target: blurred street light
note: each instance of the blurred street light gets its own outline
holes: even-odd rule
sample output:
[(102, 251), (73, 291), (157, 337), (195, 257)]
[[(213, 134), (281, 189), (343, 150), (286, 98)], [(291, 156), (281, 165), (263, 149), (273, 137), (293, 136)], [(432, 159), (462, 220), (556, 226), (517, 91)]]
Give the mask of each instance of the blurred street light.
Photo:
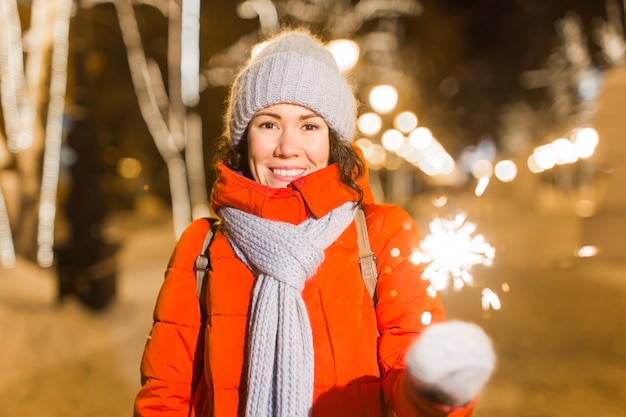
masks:
[(575, 129), (571, 135), (572, 139), (563, 138), (559, 138), (550, 143), (536, 147), (531, 155), (528, 159), (528, 168), (534, 173), (538, 173), (553, 168), (557, 165), (561, 165), (574, 163), (581, 159), (589, 159), (594, 153), (599, 140), (597, 132), (592, 128), (584, 128), (582, 129)]
[(564, 138), (560, 138), (555, 140), (552, 144), (552, 150), (555, 156), (555, 160), (558, 165), (562, 165), (575, 162), (579, 159), (575, 152), (574, 146), (568, 139)]
[(357, 125), (360, 132), (364, 134), (369, 136), (377, 134), (380, 130), (382, 126), (382, 121), (381, 117), (377, 114), (373, 112), (369, 112), (361, 115), (358, 119)]
[(597, 131), (592, 128), (584, 128), (575, 131), (573, 135), (573, 141), (577, 155), (581, 158), (584, 159), (588, 158), (592, 156), (599, 141), (599, 137)]
[(517, 166), (513, 161), (509, 160), (503, 160), (498, 162), (495, 166), (494, 173), (499, 180), (503, 182), (511, 182), (516, 178), (517, 174)]
[(386, 150), (391, 151), (396, 151), (401, 148), (404, 142), (404, 138), (403, 134), (399, 130), (393, 129), (387, 129), (381, 137), (381, 143)]
[(413, 112), (409, 111), (404, 111), (397, 115), (394, 120), (394, 126), (399, 130), (404, 133), (408, 133), (412, 131), (417, 127), (418, 123), (418, 118)]
[(410, 142), (416, 149), (420, 150), (427, 149), (431, 144), (434, 140), (432, 133), (429, 128), (423, 127), (418, 127), (409, 134), (409, 138)]
[(348, 39), (338, 39), (331, 41), (327, 44), (327, 48), (333, 55), (341, 72), (348, 71), (353, 68), (358, 62), (360, 51), (359, 45), (355, 41)]
[(395, 87), (391, 85), (378, 85), (373, 88), (370, 92), (369, 96), (369, 100), (370, 104), (374, 110), (380, 113), (385, 114), (390, 113), (395, 107), (397, 103), (398, 99), (398, 93)]

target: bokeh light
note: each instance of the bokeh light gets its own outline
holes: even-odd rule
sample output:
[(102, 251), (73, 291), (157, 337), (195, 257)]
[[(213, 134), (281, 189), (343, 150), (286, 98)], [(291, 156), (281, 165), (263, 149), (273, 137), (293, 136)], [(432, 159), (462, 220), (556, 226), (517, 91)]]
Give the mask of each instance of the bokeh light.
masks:
[(424, 127), (418, 127), (409, 134), (409, 140), (412, 145), (419, 150), (428, 148), (433, 142), (433, 137), (432, 133), (428, 128)]
[(533, 154), (535, 163), (541, 170), (545, 170), (553, 168), (556, 164), (556, 157), (552, 149), (552, 145), (551, 144), (547, 145), (543, 145), (535, 149)]
[(493, 172), (493, 164), (488, 160), (483, 159), (479, 159), (474, 161), (471, 167), (471, 172), (474, 177), (478, 179), (483, 178), (488, 178), (492, 176)]
[(565, 138), (560, 138), (555, 140), (552, 144), (552, 151), (554, 155), (556, 164), (561, 165), (576, 162), (579, 156), (576, 154), (574, 146), (572, 142)]
[(360, 51), (359, 45), (355, 41), (347, 39), (338, 39), (329, 42), (326, 46), (327, 48), (332, 54), (341, 72), (342, 71), (347, 71), (353, 68), (358, 62)]
[(533, 173), (539, 173), (545, 170), (539, 166), (535, 157), (535, 154), (531, 154), (527, 159), (527, 166), (529, 170)]
[(377, 114), (372, 112), (368, 112), (363, 114), (359, 117), (357, 122), (357, 126), (360, 132), (366, 135), (373, 135), (377, 134), (380, 130), (382, 126), (382, 121), (381, 117)]
[(398, 93), (395, 87), (391, 85), (379, 85), (372, 89), (369, 95), (369, 100), (370, 104), (374, 110), (380, 113), (385, 114), (391, 112), (395, 107), (397, 103), (398, 99)]
[(587, 257), (592, 257), (597, 255), (599, 251), (597, 247), (592, 245), (586, 245), (576, 249), (575, 254), (578, 257), (584, 258)]
[(498, 162), (495, 166), (494, 170), (494, 174), (496, 178), (503, 182), (512, 182), (516, 178), (517, 174), (517, 165), (513, 161), (509, 160), (503, 160)]
[(126, 179), (135, 179), (141, 174), (142, 168), (141, 164), (138, 160), (134, 158), (130, 158), (126, 157), (119, 160), (117, 166), (117, 170), (120, 176)]
[(402, 133), (395, 129), (389, 129), (384, 132), (381, 138), (381, 142), (384, 148), (390, 151), (395, 151), (399, 149), (403, 145), (404, 141), (404, 137)]
[(575, 150), (578, 156), (583, 159), (588, 158), (592, 156), (599, 141), (599, 136), (596, 130), (592, 128), (584, 128), (575, 131), (572, 136), (573, 141)]
[(408, 111), (405, 111), (400, 113), (395, 117), (394, 122), (394, 126), (399, 130), (404, 133), (409, 133), (417, 127), (418, 123), (418, 119), (416, 115), (412, 112)]

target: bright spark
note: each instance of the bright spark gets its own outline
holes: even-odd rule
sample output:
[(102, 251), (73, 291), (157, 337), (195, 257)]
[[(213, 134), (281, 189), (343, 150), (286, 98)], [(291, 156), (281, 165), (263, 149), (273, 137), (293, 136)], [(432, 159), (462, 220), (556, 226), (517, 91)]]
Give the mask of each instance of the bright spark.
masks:
[(472, 236), (476, 229), (476, 224), (466, 221), (466, 215), (461, 213), (450, 219), (437, 217), (430, 223), (429, 228), (432, 233), (420, 242), (419, 248), (412, 256), (412, 262), (417, 263), (424, 263), (428, 264), (422, 275), (422, 279), (430, 281), (428, 292), (430, 296), (434, 297), (436, 293), (452, 285), (455, 289), (459, 289), (466, 285), (472, 285), (474, 280), (470, 270), (473, 265), (491, 266), (495, 255), (495, 249), (480, 235)]
[(484, 288), (482, 291), (482, 307), (483, 311), (488, 311), (490, 307), (496, 310), (500, 310), (501, 306), (501, 303), (499, 298), (495, 292), (488, 288)]

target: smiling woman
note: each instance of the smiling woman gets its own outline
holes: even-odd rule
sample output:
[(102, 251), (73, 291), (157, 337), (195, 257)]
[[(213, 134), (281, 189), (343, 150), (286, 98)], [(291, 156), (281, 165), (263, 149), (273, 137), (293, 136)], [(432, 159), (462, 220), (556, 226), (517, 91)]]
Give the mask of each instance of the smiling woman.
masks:
[[(199, 219), (191, 223), (177, 244), (155, 309), (155, 323), (145, 349), (142, 365), (143, 386), (135, 402), (135, 416), (158, 416), (166, 409), (171, 416), (324, 417), (366, 416), (433, 417), (472, 415), (475, 397), (492, 374), (495, 358), (489, 339), (479, 327), (468, 323), (442, 323), (445, 318), (438, 294), (428, 295), (426, 282), (420, 278), (424, 267), (410, 262), (410, 255), (421, 239), (418, 228), (405, 210), (393, 205), (375, 205), (363, 162), (352, 142), (356, 125), (356, 100), (327, 48), (307, 32), (288, 30), (276, 36), (243, 67), (231, 88), (226, 117), (227, 131), (223, 137), (216, 164), (217, 178), (211, 194), (212, 207), (222, 220), (210, 244), (204, 291), (198, 304), (194, 263), (215, 220)], [(375, 294), (369, 294), (360, 267), (360, 259), (373, 257), (371, 253), (360, 254), (357, 237), (368, 236), (378, 264)], [(359, 234), (354, 219), (366, 217)]]

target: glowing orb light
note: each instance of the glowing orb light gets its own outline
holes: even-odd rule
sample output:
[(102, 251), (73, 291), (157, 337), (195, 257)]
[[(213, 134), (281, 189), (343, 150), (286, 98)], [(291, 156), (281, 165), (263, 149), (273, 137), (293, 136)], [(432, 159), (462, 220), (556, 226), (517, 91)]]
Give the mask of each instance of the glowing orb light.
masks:
[(342, 71), (347, 71), (353, 68), (359, 60), (360, 48), (356, 42), (349, 39), (336, 39), (328, 43), (327, 48), (332, 54), (341, 72)]
[(459, 289), (466, 285), (473, 284), (474, 279), (470, 271), (471, 267), (475, 265), (491, 266), (495, 255), (495, 249), (480, 235), (472, 236), (476, 229), (476, 225), (466, 221), (466, 215), (461, 213), (450, 219), (437, 217), (428, 225), (431, 233), (419, 243), (419, 250), (413, 253), (412, 260), (415, 264), (422, 263), (428, 264), (422, 275), (422, 279), (431, 281), (427, 290), (430, 296), (434, 297), (436, 293), (452, 285), (455, 289)]
[(388, 85), (380, 85), (373, 88), (370, 93), (369, 98), (370, 103), (373, 109), (378, 112), (384, 114), (391, 112), (395, 107), (397, 103), (398, 99), (398, 93), (395, 87)]

